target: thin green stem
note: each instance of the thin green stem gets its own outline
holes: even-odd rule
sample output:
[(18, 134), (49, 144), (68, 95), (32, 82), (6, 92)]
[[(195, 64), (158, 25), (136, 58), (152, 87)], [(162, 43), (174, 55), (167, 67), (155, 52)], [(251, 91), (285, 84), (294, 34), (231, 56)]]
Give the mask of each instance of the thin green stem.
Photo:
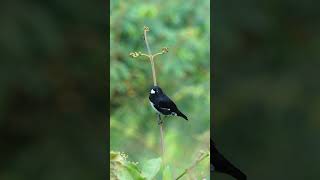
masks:
[(154, 85), (155, 87), (157, 85), (156, 76), (155, 68), (154, 63), (153, 56), (151, 56), (150, 59), (152, 70), (153, 79)]
[[(163, 131), (163, 127), (162, 123), (164, 122), (162, 122), (160, 114), (158, 114), (158, 120), (160, 128), (160, 134), (161, 136), (160, 141), (162, 149), (162, 155), (164, 155), (164, 145)], [(164, 156), (163, 157), (163, 162), (164, 160)]]
[(152, 55), (148, 41), (147, 33), (149, 30), (149, 28), (145, 26), (144, 29), (144, 38), (147, 49), (149, 56), (150, 61), (152, 69), (152, 71), (154, 86), (158, 85), (157, 84), (156, 79), (156, 75), (154, 63), (153, 58), (154, 56)]
[(203, 160), (208, 157), (209, 157), (209, 153), (207, 153), (200, 158), (193, 163), (195, 164), (192, 164), (189, 168), (185, 169), (185, 171), (175, 179), (177, 180), (181, 178), (190, 171)]
[(144, 29), (144, 38), (148, 52), (149, 55), (151, 56), (152, 55), (151, 52), (148, 42), (147, 35), (148, 30), (149, 32), (149, 28), (145, 26)]
[(150, 56), (146, 54), (142, 53), (139, 55), (147, 57), (150, 59)]
[(154, 53), (153, 58), (159, 55), (165, 54), (162, 52), (160, 52), (155, 54)]

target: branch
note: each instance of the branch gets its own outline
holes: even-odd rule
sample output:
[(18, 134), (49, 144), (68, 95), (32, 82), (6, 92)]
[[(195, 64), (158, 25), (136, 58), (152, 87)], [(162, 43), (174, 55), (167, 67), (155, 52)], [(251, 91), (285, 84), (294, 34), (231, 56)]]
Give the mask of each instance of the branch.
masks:
[(139, 51), (140, 52), (131, 52), (129, 55), (134, 58), (141, 56), (149, 57), (148, 58), (150, 61), (152, 70), (153, 82), (155, 87), (157, 84), (156, 77), (156, 73), (154, 63), (154, 57), (158, 56), (159, 55), (166, 54), (168, 52), (168, 48), (166, 47), (162, 48), (162, 51), (157, 53), (153, 55), (152, 55), (148, 41), (147, 32), (150, 31), (149, 27), (144, 26), (144, 38), (148, 53), (148, 54), (143, 53)]
[[(144, 38), (147, 49), (148, 50), (149, 58), (151, 64), (153, 79), (154, 86), (158, 85), (157, 84), (156, 77), (156, 73), (154, 63), (154, 58), (156, 55), (160, 55), (158, 53), (154, 55), (152, 55), (148, 41), (147, 33), (150, 29), (148, 27), (144, 26)], [(165, 150), (163, 134), (163, 123), (162, 123), (160, 114), (158, 114), (158, 122), (160, 129), (160, 141), (162, 153), (162, 158), (164, 163), (164, 152)], [(165, 50), (161, 51), (164, 52), (164, 51)]]
[(162, 149), (163, 161), (164, 163), (164, 144), (163, 131), (163, 127), (162, 123), (164, 122), (162, 122), (160, 114), (158, 114), (158, 121), (160, 129), (160, 134), (161, 136), (160, 141)]
[(153, 58), (159, 55), (160, 55), (168, 53), (168, 48), (167, 47), (163, 47), (161, 52), (157, 53), (153, 55), (152, 54)]
[(156, 74), (154, 65), (153, 56), (150, 49), (147, 36), (147, 32), (149, 31), (149, 28), (145, 26), (144, 27), (144, 38), (146, 46), (148, 51), (150, 63), (151, 63), (152, 71), (154, 86), (158, 85), (157, 84), (156, 79)]
[[(164, 54), (168, 52), (168, 48), (164, 47), (161, 52), (152, 55), (148, 41), (147, 32), (151, 31), (150, 30), (149, 27), (145, 26), (144, 27), (144, 40), (147, 48), (148, 54), (143, 53), (139, 51), (140, 52), (132, 52), (129, 54), (132, 58), (136, 58), (142, 56), (148, 57), (149, 60), (151, 64), (153, 81), (154, 86), (158, 85), (157, 84), (155, 67), (154, 62), (154, 57)], [(162, 157), (164, 163), (164, 152), (165, 150), (163, 134), (163, 122), (162, 122), (160, 114), (158, 116), (158, 124), (160, 128), (160, 138)]]
[(148, 52), (149, 56), (153, 55), (151, 53), (151, 52), (148, 42), (147, 37), (147, 33), (150, 29), (148, 28), (150, 27), (144, 26), (144, 38)]
[(209, 153), (208, 151), (207, 153), (203, 155), (202, 153), (200, 156), (189, 168), (185, 169), (185, 171), (180, 175), (175, 179), (177, 180), (181, 178), (190, 171), (197, 165), (206, 158), (209, 157), (210, 154)]

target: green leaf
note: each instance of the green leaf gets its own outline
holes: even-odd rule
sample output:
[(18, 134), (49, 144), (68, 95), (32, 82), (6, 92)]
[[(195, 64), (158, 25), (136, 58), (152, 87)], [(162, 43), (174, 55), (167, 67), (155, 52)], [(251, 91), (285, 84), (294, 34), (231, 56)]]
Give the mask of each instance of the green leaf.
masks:
[(125, 164), (127, 165), (125, 166), (127, 170), (130, 174), (133, 179), (136, 180), (146, 180), (146, 179), (136, 165), (132, 163), (127, 163), (129, 164)]
[(121, 180), (134, 180), (134, 179), (130, 173), (126, 168), (122, 167), (117, 174), (118, 179)]
[(119, 170), (118, 176), (120, 180), (146, 180), (146, 179), (142, 174), (141, 172), (135, 164), (131, 163), (127, 163), (123, 166), (122, 167), (120, 171)]
[(163, 178), (161, 179), (166, 180), (170, 180), (174, 179), (172, 174), (170, 166), (166, 166), (163, 172)]
[(161, 158), (154, 158), (156, 159), (151, 159), (147, 161), (147, 162), (143, 164), (142, 168), (142, 172), (145, 177), (149, 180), (151, 180), (156, 176), (160, 169), (162, 160)]

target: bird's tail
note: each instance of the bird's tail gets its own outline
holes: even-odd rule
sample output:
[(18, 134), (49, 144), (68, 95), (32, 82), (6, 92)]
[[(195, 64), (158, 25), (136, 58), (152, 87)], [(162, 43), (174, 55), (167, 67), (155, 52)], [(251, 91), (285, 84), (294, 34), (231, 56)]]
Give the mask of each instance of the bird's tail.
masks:
[(226, 169), (225, 173), (226, 173), (232, 176), (238, 180), (245, 180), (247, 179), (246, 175), (237, 168), (230, 163), (230, 167), (229, 165), (228, 169)]
[(188, 121), (187, 115), (186, 117), (182, 112), (181, 114), (180, 110), (177, 114), (177, 116), (179, 116), (183, 118)]
[(215, 165), (215, 170), (218, 170), (216, 171), (224, 173), (228, 174), (232, 176), (238, 180), (245, 180), (247, 179), (246, 175), (242, 172), (224, 157), (216, 148), (212, 140), (211, 141), (211, 145), (210, 143), (212, 153), (213, 153), (212, 159), (210, 159), (213, 164), (214, 167)]

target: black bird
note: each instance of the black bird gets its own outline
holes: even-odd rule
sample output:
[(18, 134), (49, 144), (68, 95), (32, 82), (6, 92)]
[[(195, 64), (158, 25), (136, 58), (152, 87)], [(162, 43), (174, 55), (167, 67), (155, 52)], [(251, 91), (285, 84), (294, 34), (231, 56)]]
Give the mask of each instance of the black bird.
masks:
[(214, 171), (227, 174), (233, 177), (238, 180), (247, 180), (246, 175), (233, 165), (218, 151), (212, 139), (210, 139), (210, 147), (212, 156), (210, 156), (211, 166), (211, 171)]
[(162, 90), (159, 86), (153, 86), (150, 91), (149, 96), (150, 103), (153, 109), (159, 114), (166, 115), (166, 116), (169, 115), (179, 116), (185, 119), (185, 120), (189, 120), (188, 119), (183, 113), (182, 114), (175, 104)]

